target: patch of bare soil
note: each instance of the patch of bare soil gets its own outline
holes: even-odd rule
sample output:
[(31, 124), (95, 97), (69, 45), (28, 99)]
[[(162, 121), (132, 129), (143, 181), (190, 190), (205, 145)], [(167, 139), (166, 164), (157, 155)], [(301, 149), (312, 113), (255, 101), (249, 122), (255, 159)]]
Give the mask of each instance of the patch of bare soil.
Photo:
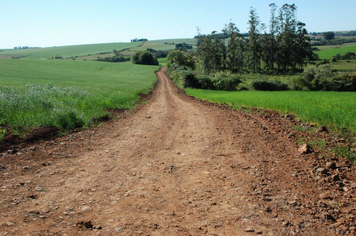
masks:
[(297, 131), (293, 130), (294, 122), (288, 117), (274, 113), (261, 115), (238, 111), (198, 101), (180, 93), (163, 70), (157, 73), (158, 83), (150, 101), (133, 114), (124, 113), (118, 121), (107, 122), (104, 126), (74, 133), (68, 136), (45, 141), (21, 148), (15, 152), (3, 151), (0, 157), (0, 235), (257, 235), (355, 235), (356, 195), (356, 178), (353, 164), (337, 157), (328, 159), (306, 147), (297, 147), (295, 140)]

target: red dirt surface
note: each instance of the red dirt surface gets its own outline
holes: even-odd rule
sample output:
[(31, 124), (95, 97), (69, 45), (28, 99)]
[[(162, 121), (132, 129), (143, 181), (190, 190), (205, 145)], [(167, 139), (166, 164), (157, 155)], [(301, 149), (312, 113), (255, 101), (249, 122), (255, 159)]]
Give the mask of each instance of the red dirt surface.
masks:
[(3, 151), (0, 156), (0, 235), (355, 235), (356, 195), (356, 177), (353, 163), (340, 158), (328, 159), (317, 153), (296, 145), (294, 124), (290, 117), (271, 112), (267, 115), (253, 114), (198, 101), (179, 92), (167, 75), (162, 71), (157, 72), (158, 84), (149, 102), (132, 113), (123, 113), (121, 118), (98, 127), (13, 150)]

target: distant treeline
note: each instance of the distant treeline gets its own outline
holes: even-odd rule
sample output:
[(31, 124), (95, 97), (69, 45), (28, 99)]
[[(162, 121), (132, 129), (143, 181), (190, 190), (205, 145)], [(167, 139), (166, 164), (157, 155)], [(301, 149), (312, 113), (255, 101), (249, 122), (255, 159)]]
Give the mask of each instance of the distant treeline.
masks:
[(141, 42), (148, 41), (148, 39), (144, 38), (139, 39), (135, 38), (136, 39), (131, 39), (131, 42)]
[(312, 46), (316, 46), (333, 45), (341, 45), (347, 43), (352, 43), (356, 42), (356, 37), (351, 37), (353, 38), (336, 38), (328, 40), (319, 38), (312, 38), (313, 41)]
[[(206, 34), (200, 34), (193, 37), (196, 39), (200, 39), (200, 38), (208, 36), (209, 37), (212, 39), (226, 39), (230, 37), (228, 34), (224, 33), (216, 33), (216, 31), (213, 31), (212, 34), (204, 35)], [(248, 33), (241, 33), (240, 35), (243, 37), (248, 37)]]
[(126, 57), (121, 54), (120, 53), (120, 52), (115, 49), (113, 50), (114, 56), (101, 57), (99, 56), (97, 57), (97, 61), (114, 62), (123, 62), (128, 61), (131, 59), (128, 57)]
[[(352, 30), (354, 31), (340, 32), (335, 32), (335, 36), (356, 36), (356, 30)], [(322, 36), (327, 32), (311, 32), (310, 34), (314, 36)]]
[(37, 49), (41, 47), (37, 47), (23, 46), (19, 46), (17, 47), (17, 46), (13, 48), (15, 49)]

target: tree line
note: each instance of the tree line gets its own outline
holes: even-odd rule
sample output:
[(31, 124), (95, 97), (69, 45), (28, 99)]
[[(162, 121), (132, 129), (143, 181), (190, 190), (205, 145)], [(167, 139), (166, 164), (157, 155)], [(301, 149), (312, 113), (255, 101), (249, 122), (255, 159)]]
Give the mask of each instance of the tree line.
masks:
[(206, 75), (215, 72), (228, 70), (235, 73), (237, 72), (260, 73), (264, 72), (269, 73), (293, 73), (302, 70), (309, 60), (313, 60), (313, 54), (305, 23), (297, 21), (296, 16), (297, 7), (294, 5), (284, 4), (279, 10), (275, 4), (270, 4), (271, 17), (268, 32), (265, 30), (266, 26), (260, 22), (259, 17), (254, 8), (251, 8), (248, 22), (249, 28), (248, 37), (243, 37), (236, 25), (231, 22), (225, 26), (221, 33), (213, 32), (209, 35), (203, 35), (199, 33), (196, 37), (198, 41), (197, 46), (197, 56), (199, 65)]

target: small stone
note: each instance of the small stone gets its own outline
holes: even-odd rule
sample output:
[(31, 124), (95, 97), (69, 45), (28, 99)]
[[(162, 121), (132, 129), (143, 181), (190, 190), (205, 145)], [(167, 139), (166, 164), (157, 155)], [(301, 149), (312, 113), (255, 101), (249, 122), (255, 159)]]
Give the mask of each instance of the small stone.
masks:
[(327, 162), (325, 166), (327, 169), (335, 170), (337, 168), (336, 163), (332, 162)]
[(10, 227), (14, 225), (14, 223), (9, 221), (10, 222), (6, 222), (6, 225)]
[(8, 154), (16, 154), (18, 152), (15, 150), (8, 150)]
[(117, 227), (113, 230), (115, 230), (115, 232), (120, 232), (122, 229), (122, 227)]
[(317, 168), (316, 171), (317, 172), (322, 173), (320, 174), (328, 175), (328, 170), (320, 167), (321, 168)]
[(256, 231), (252, 228), (249, 227), (245, 229), (245, 232), (249, 232), (252, 233)]
[(298, 152), (302, 154), (306, 154), (310, 152), (310, 150), (308, 149), (310, 149), (308, 144), (304, 144), (302, 145), (298, 148)]
[(37, 191), (44, 191), (44, 188), (43, 188), (39, 186), (35, 188)]
[(333, 175), (332, 178), (333, 181), (339, 181), (340, 179), (340, 178), (339, 174), (335, 174), (337, 175)]
[(81, 208), (82, 212), (88, 212), (92, 211), (92, 208), (88, 206), (84, 206)]
[(324, 126), (320, 126), (316, 131), (317, 133), (324, 132), (328, 132), (328, 129)]
[(332, 199), (332, 197), (327, 193), (323, 193), (319, 195), (320, 200), (321, 199), (325, 199), (323, 200), (328, 199)]

